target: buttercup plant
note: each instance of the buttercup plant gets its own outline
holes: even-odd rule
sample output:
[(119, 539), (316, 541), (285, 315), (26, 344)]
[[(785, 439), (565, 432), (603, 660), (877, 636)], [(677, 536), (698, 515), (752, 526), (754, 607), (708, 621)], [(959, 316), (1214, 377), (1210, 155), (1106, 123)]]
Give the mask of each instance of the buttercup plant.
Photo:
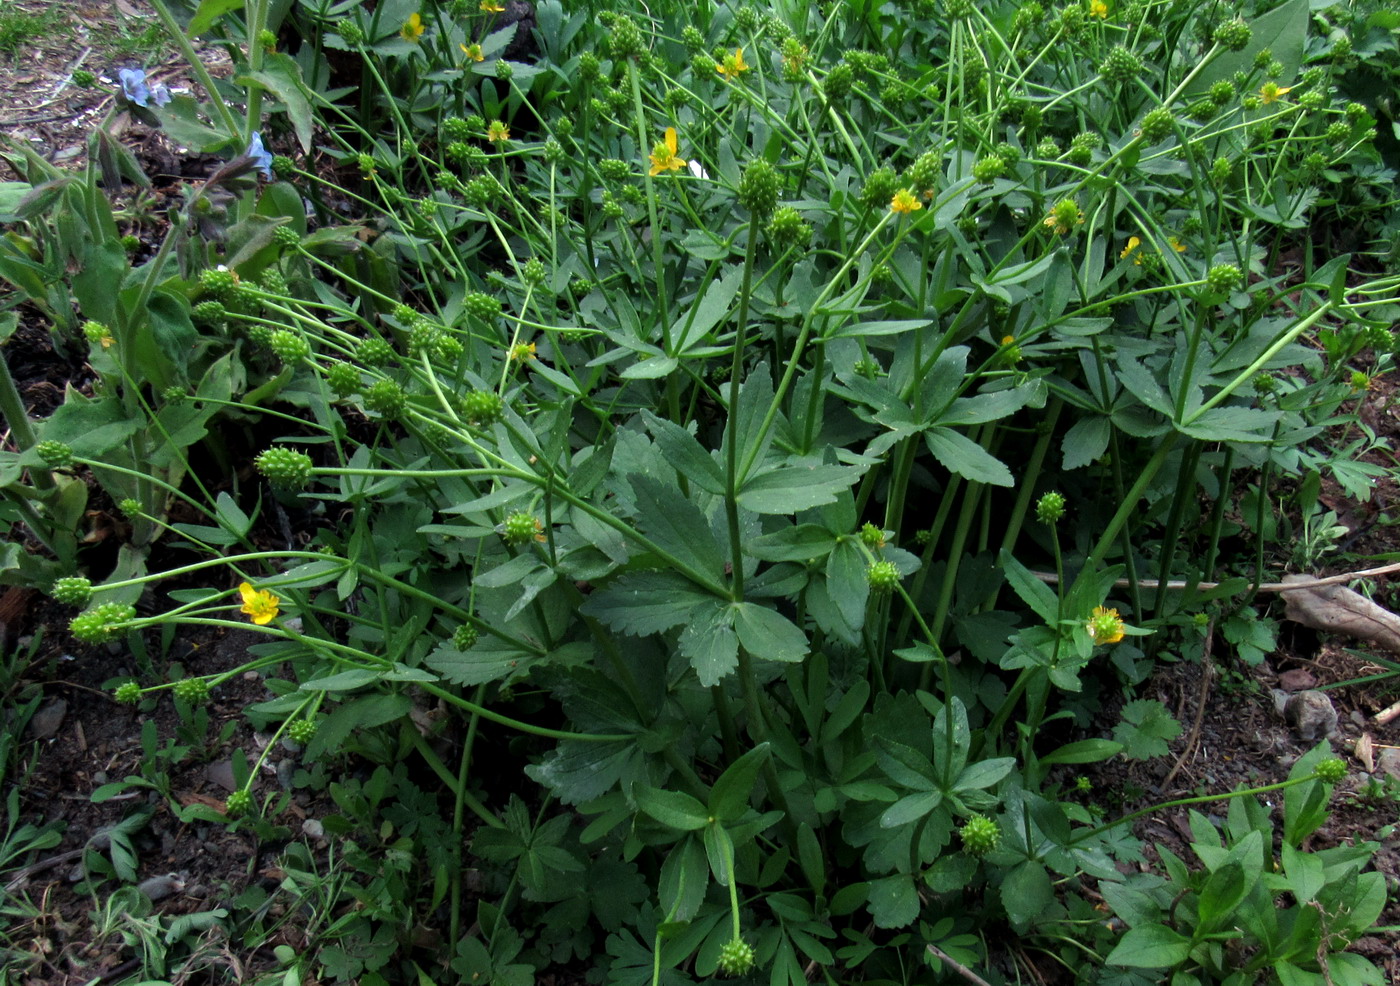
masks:
[[(988, 974), (1009, 967), (1008, 938), (1053, 951), (1078, 927), (1068, 971), (1091, 982), (1137, 967), (1197, 983), (1228, 981), (1220, 943), (1235, 915), (1259, 955), (1309, 976), (1366, 972), (1341, 942), (1363, 929), (1373, 893), (1363, 851), (1333, 852), (1314, 900), (1331, 929), (1276, 949), (1270, 928), (1290, 922), (1265, 869), (1261, 794), (1283, 790), (1284, 875), (1297, 892), (1315, 867), (1297, 834), (1322, 820), (1338, 766), (1319, 756), (1282, 785), (1168, 801), (1179, 808), (1229, 797), (1228, 849), (1192, 828), (1201, 869), (1166, 863), (1139, 881), (1133, 813), (1107, 822), (1056, 786), (1055, 776), (1123, 753), (1081, 697), (1138, 686), (1157, 646), (1178, 646), (1190, 613), (1232, 611), (1274, 558), (1264, 522), (1281, 478), (1356, 475), (1325, 429), (1379, 372), (1400, 279), (1362, 256), (1325, 256), (1311, 230), (1364, 226), (1384, 198), (1370, 112), (1337, 94), (1337, 66), (1305, 44), (1316, 17), (1303, 2), (1219, 13), (1163, 4), (877, 5), (869, 10), (663, 2), (604, 10), (543, 0), (522, 29), (505, 3), (296, 5), (201, 11), (187, 28), (155, 0), (182, 39), (208, 32), (232, 48), (233, 76), (148, 110), (173, 135), (228, 162), (189, 198), (158, 253), (134, 267), (126, 249), (90, 252), (57, 240), (78, 215), (98, 243), (118, 243), (96, 180), (43, 206), (37, 161), (24, 221), (55, 270), (111, 270), (120, 310), (83, 275), (63, 300), (0, 264), (38, 308), (69, 318), (101, 384), (37, 424), (19, 406), (12, 503), (59, 547), (41, 584), (69, 606), (76, 640), (109, 646), (147, 634), (242, 628), (260, 640), (241, 664), (111, 683), (120, 701), (192, 700), (231, 677), (259, 671), (267, 691), (248, 717), (328, 777), (375, 879), (360, 908), (406, 871), (378, 967), (353, 970), (327, 953), (296, 968), (321, 979), (522, 983), (582, 963), (599, 982), (659, 986), (720, 974), (775, 982), (909, 980), (909, 948)], [(163, 571), (84, 569), (73, 486), (90, 473), (162, 552)], [(240, 826), (278, 825), (281, 793), (262, 788), (269, 742), (224, 805)], [(396, 779), (408, 805), (353, 794), (348, 772)], [(419, 927), (440, 928), (450, 959), (417, 944)], [(308, 42), (295, 57), (266, 44), (291, 30)], [(1364, 891), (1367, 908), (1341, 914), (1347, 887)], [(1120, 918), (1107, 929), (1091, 885)]]

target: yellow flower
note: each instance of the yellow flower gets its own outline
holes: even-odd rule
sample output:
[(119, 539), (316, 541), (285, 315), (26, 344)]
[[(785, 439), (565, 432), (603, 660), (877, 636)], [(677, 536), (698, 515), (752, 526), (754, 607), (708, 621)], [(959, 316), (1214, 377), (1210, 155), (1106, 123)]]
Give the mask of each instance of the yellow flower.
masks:
[(506, 9), (504, 5), (493, 0), (481, 0), (479, 7), (481, 11), (489, 13), (503, 13)]
[(1090, 7), (1090, 14), (1101, 19), (1107, 19), (1109, 12), (1109, 7), (1105, 0), (1092, 0)]
[(512, 362), (523, 362), (536, 359), (536, 345), (533, 343), (519, 343), (512, 345), (508, 351), (508, 359)]
[(280, 599), (268, 590), (255, 590), (251, 584), (245, 581), (239, 585), (238, 589), (243, 601), (240, 612), (249, 616), (251, 622), (257, 625), (266, 625), (279, 614)]
[(487, 139), (492, 143), (502, 143), (509, 139), (510, 134), (508, 126), (499, 120), (495, 120), (488, 126), (487, 135)]
[(1117, 610), (1100, 606), (1094, 608), (1086, 627), (1095, 644), (1113, 644), (1122, 640), (1125, 632), (1125, 625)]
[(402, 38), (409, 42), (418, 43), (425, 30), (420, 14), (415, 11), (403, 25), (400, 32)]
[(109, 333), (104, 333), (100, 338), (100, 343), (103, 349), (109, 349), (115, 342), (114, 337)]
[(907, 214), (923, 208), (922, 204), (911, 189), (905, 188), (897, 191), (893, 196), (890, 207), (893, 212)]
[[(1125, 259), (1136, 251), (1141, 244), (1140, 238), (1136, 236), (1129, 237), (1127, 245), (1120, 253), (1120, 260)], [(1140, 266), (1141, 260), (1138, 256), (1134, 262)]]
[(666, 170), (678, 170), (685, 167), (687, 162), (678, 156), (678, 142), (675, 127), (668, 127), (665, 132), (664, 142), (657, 143), (650, 155), (651, 165), (649, 175), (655, 176)]
[(1168, 245), (1176, 252), (1180, 253), (1184, 253), (1187, 249), (1186, 245), (1182, 244), (1176, 236), (1168, 236)]
[(747, 71), (750, 67), (745, 64), (743, 58), (743, 49), (740, 47), (735, 49), (734, 55), (726, 56), (723, 62), (716, 64), (716, 69), (719, 74), (729, 79), (736, 79), (742, 71)]
[(1085, 220), (1082, 212), (1074, 201), (1069, 198), (1056, 204), (1043, 221), (1043, 225), (1060, 235), (1068, 234), (1076, 224), (1082, 224)]
[(471, 60), (475, 62), (480, 62), (484, 61), (484, 54), (482, 47), (479, 43), (474, 43), (469, 46), (465, 44), (459, 43), (459, 47), (466, 56)]
[(1276, 82), (1270, 81), (1261, 86), (1259, 91), (1261, 102), (1265, 105), (1278, 101), (1280, 97), (1291, 91), (1292, 87), (1280, 87)]
[(1014, 335), (1009, 334), (1002, 337), (1001, 344), (1004, 347), (1013, 345), (1016, 340)]

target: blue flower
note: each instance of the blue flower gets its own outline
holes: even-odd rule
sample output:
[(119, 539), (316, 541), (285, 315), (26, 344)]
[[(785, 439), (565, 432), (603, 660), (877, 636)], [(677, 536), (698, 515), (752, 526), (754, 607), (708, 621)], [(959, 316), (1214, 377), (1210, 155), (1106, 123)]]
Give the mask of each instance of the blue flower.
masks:
[(273, 174), (271, 166), (273, 157), (264, 147), (260, 133), (255, 131), (251, 134), (249, 143), (244, 153), (245, 156), (251, 159), (254, 166), (261, 170), (265, 180), (272, 180)]
[(123, 96), (132, 104), (146, 109), (152, 99), (158, 107), (168, 104), (172, 97), (164, 84), (157, 82), (152, 85), (147, 86), (145, 71), (139, 68), (119, 68), (118, 74)]

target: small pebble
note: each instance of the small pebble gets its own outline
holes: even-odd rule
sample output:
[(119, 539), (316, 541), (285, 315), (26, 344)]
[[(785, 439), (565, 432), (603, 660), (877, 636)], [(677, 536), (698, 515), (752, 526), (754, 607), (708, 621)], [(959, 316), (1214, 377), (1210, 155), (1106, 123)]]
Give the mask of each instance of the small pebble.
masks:
[(152, 901), (158, 901), (182, 890), (186, 884), (175, 874), (165, 874), (149, 878), (138, 884), (138, 889)]
[(309, 838), (316, 840), (323, 840), (325, 835), (323, 823), (316, 819), (309, 818), (304, 820), (301, 827), (303, 834)]

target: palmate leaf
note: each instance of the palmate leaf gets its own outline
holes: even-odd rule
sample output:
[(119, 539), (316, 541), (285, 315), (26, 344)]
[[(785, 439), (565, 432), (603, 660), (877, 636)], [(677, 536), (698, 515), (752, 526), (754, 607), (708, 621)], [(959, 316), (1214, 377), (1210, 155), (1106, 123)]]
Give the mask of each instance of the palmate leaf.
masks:
[(636, 494), (639, 513), (639, 523), (644, 533), (661, 549), (679, 561), (719, 583), (723, 581), (725, 558), (705, 516), (697, 505), (684, 497), (676, 487), (664, 484), (649, 475), (631, 475), (629, 480)]
[(583, 614), (598, 619), (611, 629), (636, 636), (662, 632), (687, 621), (698, 605), (716, 602), (713, 596), (697, 588), (690, 581), (674, 572), (628, 572), (606, 587), (594, 592), (581, 608)]
[(737, 668), (739, 640), (734, 628), (735, 608), (718, 600), (711, 600), (708, 604), (694, 610), (685, 629), (678, 639), (679, 652), (688, 659), (701, 684), (706, 687), (717, 684)]

